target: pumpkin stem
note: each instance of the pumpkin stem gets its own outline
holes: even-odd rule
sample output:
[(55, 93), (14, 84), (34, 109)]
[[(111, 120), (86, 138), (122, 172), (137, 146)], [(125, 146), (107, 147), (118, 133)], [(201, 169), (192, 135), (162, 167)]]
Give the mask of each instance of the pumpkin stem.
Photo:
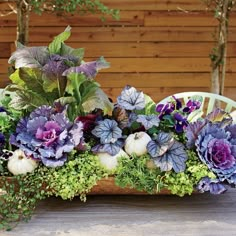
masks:
[(24, 157), (21, 155), (19, 155), (18, 158), (20, 160), (22, 160)]
[(139, 138), (139, 136), (137, 132), (134, 137), (135, 140), (138, 140)]

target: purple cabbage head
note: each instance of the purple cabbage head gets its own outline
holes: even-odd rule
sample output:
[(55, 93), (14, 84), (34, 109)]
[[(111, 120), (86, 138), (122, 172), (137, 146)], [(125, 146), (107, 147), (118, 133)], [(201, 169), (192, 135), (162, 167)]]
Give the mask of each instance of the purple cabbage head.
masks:
[(236, 139), (235, 135), (236, 125), (229, 125), (223, 128), (222, 127), (221, 123), (216, 123), (208, 122), (199, 132), (195, 143), (200, 160), (207, 165), (210, 170), (217, 176), (220, 181), (226, 181), (230, 184), (236, 184)]
[(70, 67), (75, 65), (78, 63), (78, 59), (76, 57), (70, 56), (69, 56), (51, 55), (48, 60), (47, 63), (43, 66), (43, 70), (46, 74), (48, 76), (62, 76), (63, 72), (70, 68)]
[(201, 179), (196, 188), (198, 191), (202, 193), (210, 191), (209, 192), (212, 194), (221, 194), (225, 192), (227, 190), (223, 184), (222, 185), (218, 179), (210, 179), (209, 177), (205, 177)]
[(65, 115), (64, 113), (56, 113), (54, 109), (48, 106), (41, 106), (31, 113), (29, 117), (21, 119), (18, 124), (14, 135), (11, 135), (11, 143), (19, 148), (24, 152), (26, 156), (33, 158), (42, 162), (45, 166), (51, 167), (55, 167), (62, 166), (67, 159), (67, 154), (71, 152), (82, 141), (83, 135), (83, 126), (82, 122), (71, 123)]

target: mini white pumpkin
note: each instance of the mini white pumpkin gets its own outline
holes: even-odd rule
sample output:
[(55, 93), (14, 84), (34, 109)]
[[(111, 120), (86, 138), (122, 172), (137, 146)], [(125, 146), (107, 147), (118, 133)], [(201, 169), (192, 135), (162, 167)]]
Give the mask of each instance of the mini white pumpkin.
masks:
[(102, 166), (103, 166), (107, 169), (110, 170), (114, 170), (118, 165), (118, 159), (121, 157), (127, 157), (127, 158), (129, 157), (126, 152), (125, 153), (123, 149), (121, 149), (118, 154), (117, 154), (113, 156), (105, 152), (99, 153), (97, 155)]
[(27, 158), (22, 150), (19, 149), (14, 151), (12, 156), (9, 158), (7, 167), (8, 167), (9, 172), (10, 172), (14, 175), (25, 174), (29, 172), (31, 172), (38, 166), (38, 162), (30, 158)]
[(138, 156), (139, 156), (143, 155), (147, 153), (147, 147), (146, 149), (147, 144), (151, 141), (151, 137), (146, 133), (142, 131), (131, 134), (127, 137), (127, 138), (125, 142), (125, 146), (124, 148), (127, 154), (131, 155), (134, 154)]
[(233, 120), (233, 124), (236, 124), (236, 110), (230, 113), (230, 114)]

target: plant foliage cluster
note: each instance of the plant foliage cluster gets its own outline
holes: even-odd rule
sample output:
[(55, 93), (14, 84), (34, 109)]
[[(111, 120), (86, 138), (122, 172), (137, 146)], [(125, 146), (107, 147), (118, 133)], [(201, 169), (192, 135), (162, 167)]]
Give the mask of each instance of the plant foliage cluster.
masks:
[(113, 175), (118, 186), (132, 188), (154, 194), (164, 189), (180, 196), (198, 191), (219, 194), (225, 192), (228, 185), (235, 186), (236, 182), (236, 125), (232, 123), (232, 116), (220, 109), (216, 109), (205, 117), (201, 115), (202, 97), (193, 96), (184, 104), (173, 96), (171, 100), (164, 104), (155, 104), (150, 97), (133, 87), (128, 85), (123, 89), (115, 102), (110, 100), (95, 80), (98, 70), (109, 68), (109, 64), (103, 57), (91, 62), (85, 62), (83, 58), (84, 49), (75, 49), (64, 44), (71, 34), (69, 26), (65, 31), (58, 35), (48, 47), (26, 47), (21, 44), (8, 61), (12, 64), (12, 71), (10, 77), (12, 83), (5, 88), (0, 101), (0, 194), (0, 228), (10, 229), (17, 221), (29, 219), (38, 201), (52, 195), (67, 199), (72, 199), (79, 194), (82, 201), (86, 201), (86, 196), (100, 179)]

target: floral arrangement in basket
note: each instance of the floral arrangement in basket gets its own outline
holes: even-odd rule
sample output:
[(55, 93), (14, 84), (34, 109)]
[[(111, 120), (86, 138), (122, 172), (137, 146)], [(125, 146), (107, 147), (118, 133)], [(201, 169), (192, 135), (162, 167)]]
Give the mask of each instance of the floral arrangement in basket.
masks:
[(10, 71), (11, 84), (6, 87), (1, 97), (0, 104), (0, 187), (1, 191), (0, 204), (0, 228), (10, 228), (14, 222), (23, 219), (29, 219), (37, 201), (52, 195), (59, 196), (65, 199), (71, 199), (78, 194), (84, 201), (87, 195), (100, 180), (112, 175), (115, 180), (115, 184), (121, 188), (131, 188), (151, 194), (155, 194), (165, 189), (180, 196), (191, 194), (195, 191), (204, 192), (208, 191), (214, 194), (226, 192), (226, 186), (236, 186), (236, 125), (232, 123), (232, 117), (222, 110), (217, 109), (203, 118), (199, 109), (202, 104), (202, 98), (198, 96), (191, 97), (185, 105), (179, 100), (174, 97), (168, 103), (156, 105), (150, 97), (130, 86), (126, 86), (114, 102), (110, 100), (94, 79), (99, 70), (110, 67), (103, 57), (95, 61), (87, 62), (83, 61), (84, 49), (74, 49), (63, 43), (70, 37), (70, 26), (63, 32), (55, 37), (48, 47), (26, 47), (20, 44), (10, 58), (9, 63), (13, 65)]

